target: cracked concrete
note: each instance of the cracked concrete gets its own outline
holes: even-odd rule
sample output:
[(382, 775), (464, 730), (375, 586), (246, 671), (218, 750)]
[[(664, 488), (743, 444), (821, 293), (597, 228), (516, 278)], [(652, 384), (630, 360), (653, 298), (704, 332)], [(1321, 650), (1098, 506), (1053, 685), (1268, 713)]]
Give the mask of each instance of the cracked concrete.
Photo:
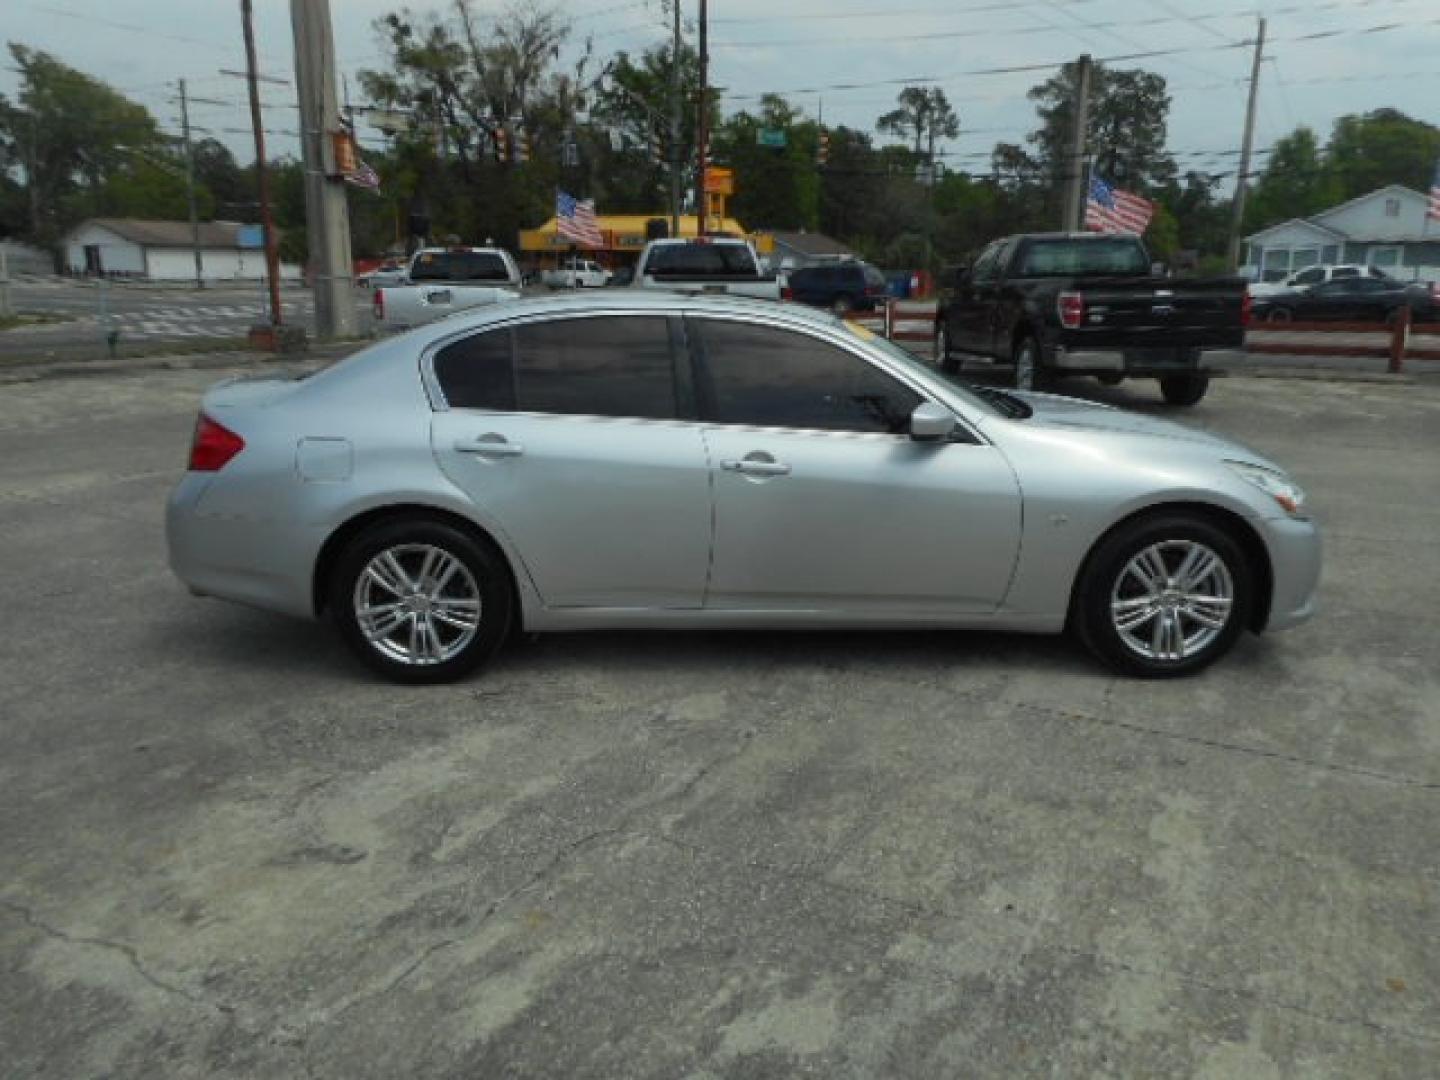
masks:
[[(0, 1075), (7, 1077), (458, 1077), (671, 1078), (1024, 1076), (1403, 1077), (1434, 1075), (1440, 1035), (1440, 862), (1432, 828), (1440, 797), (1440, 584), (1440, 386), (1225, 379), (1191, 418), (1237, 435), (1295, 469), (1327, 528), (1323, 616), (1293, 633), (1246, 642), (1213, 673), (1177, 684), (1113, 680), (1065, 641), (980, 634), (604, 634), (549, 638), (509, 649), (482, 679), (446, 689), (380, 686), (356, 668), (326, 629), (188, 597), (164, 568), (160, 513), (210, 372), (166, 371), (113, 381), (57, 379), (7, 387), (0, 403), (0, 579), (12, 629), (0, 641)], [(1092, 395), (1151, 409), (1149, 388)]]

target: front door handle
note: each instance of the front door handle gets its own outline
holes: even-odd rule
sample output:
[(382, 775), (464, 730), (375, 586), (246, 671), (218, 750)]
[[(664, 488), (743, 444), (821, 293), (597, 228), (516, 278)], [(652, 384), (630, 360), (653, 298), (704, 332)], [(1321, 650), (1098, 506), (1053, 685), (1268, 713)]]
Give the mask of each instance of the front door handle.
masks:
[(746, 475), (763, 476), (775, 476), (788, 475), (792, 470), (789, 464), (770, 460), (738, 459), (721, 460), (720, 466), (722, 470), (734, 472)]
[(523, 445), (505, 440), (501, 435), (486, 435), (474, 440), (457, 440), (454, 444), (454, 448), (457, 452), (492, 457), (518, 457), (524, 453)]

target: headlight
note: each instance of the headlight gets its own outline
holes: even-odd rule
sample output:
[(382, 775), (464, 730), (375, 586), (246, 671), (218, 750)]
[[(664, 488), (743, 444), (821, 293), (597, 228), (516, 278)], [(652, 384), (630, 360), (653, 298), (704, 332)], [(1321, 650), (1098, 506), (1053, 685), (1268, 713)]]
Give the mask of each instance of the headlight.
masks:
[(1296, 518), (1307, 518), (1305, 507), (1305, 492), (1283, 473), (1249, 463), (1226, 460), (1225, 464), (1241, 477), (1268, 495), (1289, 515)]

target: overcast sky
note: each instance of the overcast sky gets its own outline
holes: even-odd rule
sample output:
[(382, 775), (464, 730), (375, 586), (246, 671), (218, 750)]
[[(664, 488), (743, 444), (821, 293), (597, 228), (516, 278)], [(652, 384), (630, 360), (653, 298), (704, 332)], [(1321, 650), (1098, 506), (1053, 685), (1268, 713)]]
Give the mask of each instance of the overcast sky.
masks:
[[(825, 121), (873, 130), (875, 117), (892, 106), (899, 84), (835, 87), (923, 77), (938, 79), (961, 116), (963, 135), (947, 147), (951, 167), (982, 169), (996, 140), (1020, 140), (1035, 122), (1025, 91), (1053, 69), (993, 74), (992, 69), (1057, 63), (1086, 51), (1099, 58), (1158, 50), (1175, 54), (1115, 62), (1159, 72), (1169, 80), (1173, 98), (1169, 144), (1182, 166), (1220, 172), (1232, 166), (1241, 132), (1257, 0), (1017, 0), (710, 0), (712, 83), (723, 88), (726, 112), (746, 105), (743, 95), (782, 90), (812, 116), (822, 108)], [(238, 0), (0, 0), (0, 37), (52, 52), (67, 63), (106, 80), (150, 108), (170, 130), (179, 130), (172, 82), (185, 76), (196, 98), (191, 121), (227, 142), (243, 161), (252, 158), (243, 81), (218, 72), (244, 67)], [(1335, 116), (1389, 105), (1440, 124), (1440, 4), (1429, 0), (1262, 0), (1257, 7), (1270, 18), (1257, 124), (1257, 146), (1265, 147), (1300, 123), (1312, 125), (1325, 137)], [(636, 53), (668, 39), (660, 0), (563, 0), (553, 5), (575, 21), (569, 61), (589, 34), (602, 57), (623, 48)], [(331, 0), (338, 57), (359, 102), (355, 72), (383, 61), (372, 21), (401, 6), (391, 0)], [(260, 65), (272, 75), (294, 77), (288, 0), (254, 0)], [(265, 89), (271, 154), (297, 153), (292, 89), (276, 85)], [(17, 78), (6, 57), (0, 92), (14, 93)], [(478, 13), (503, 11), (505, 0), (474, 0)], [(682, 0), (691, 35), (700, 0)], [(411, 10), (445, 9), (449, 3), (411, 0)], [(362, 141), (378, 142), (378, 133), (362, 130)]]

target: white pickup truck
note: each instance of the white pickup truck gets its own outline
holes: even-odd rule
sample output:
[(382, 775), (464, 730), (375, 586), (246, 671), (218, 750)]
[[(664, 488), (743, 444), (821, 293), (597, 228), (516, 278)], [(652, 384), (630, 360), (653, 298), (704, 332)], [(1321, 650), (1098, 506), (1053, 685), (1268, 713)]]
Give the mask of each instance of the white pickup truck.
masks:
[(572, 289), (576, 288), (603, 287), (609, 283), (611, 273), (595, 261), (580, 258), (569, 259), (558, 268), (543, 271), (541, 275), (541, 283), (553, 289)]
[(407, 330), (445, 317), (458, 311), (515, 299), (520, 296), (521, 274), (513, 257), (504, 249), (480, 247), (421, 248), (412, 258), (406, 276), (409, 284), (376, 288), (373, 295), (373, 312), (377, 331), (388, 332)]
[(646, 245), (637, 264), (633, 287), (696, 293), (721, 293), (777, 300), (781, 299), (782, 281), (775, 273), (765, 273), (752, 246), (745, 240), (732, 237), (704, 237), (697, 239), (672, 239), (654, 240)]

